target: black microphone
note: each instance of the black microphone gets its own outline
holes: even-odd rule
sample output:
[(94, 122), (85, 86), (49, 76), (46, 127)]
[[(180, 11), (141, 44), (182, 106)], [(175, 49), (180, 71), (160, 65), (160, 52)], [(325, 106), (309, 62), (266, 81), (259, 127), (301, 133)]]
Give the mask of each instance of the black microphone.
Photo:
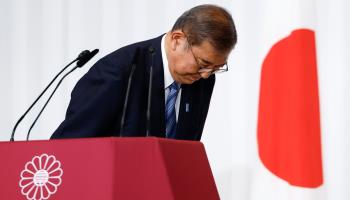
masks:
[[(59, 76), (72, 64), (77, 61), (79, 62), (80, 61), (83, 65), (93, 57), (98, 51), (98, 49), (95, 49), (93, 52), (86, 50), (80, 53), (79, 56), (72, 61), (63, 68), (53, 79), (46, 87), (41, 93), (30, 106), (25, 112), (17, 121), (12, 131), (10, 141), (14, 141), (14, 138), (15, 132), (17, 128), (20, 123), (37, 102), (48, 89)], [(27, 135), (27, 139), (28, 141), (28, 137)], [(92, 52), (93, 54), (91, 57)], [(82, 66), (81, 64), (80, 68)], [(78, 65), (75, 67), (76, 68)], [(46, 104), (45, 105), (46, 107)]]
[(152, 92), (153, 74), (153, 69), (154, 59), (155, 51), (153, 47), (152, 46), (148, 48), (148, 51), (151, 57), (151, 63), (149, 69), (150, 67), (149, 82), (148, 93), (147, 110), (146, 116), (147, 118), (146, 131), (146, 135), (147, 137), (150, 136), (150, 132), (151, 116), (151, 106)]
[(30, 133), (32, 129), (41, 115), (43, 111), (46, 107), (49, 102), (62, 82), (64, 78), (65, 78), (71, 73), (79, 67), (80, 68), (86, 64), (90, 59), (96, 55), (99, 51), (100, 50), (96, 49), (91, 52), (88, 50), (86, 50), (80, 53), (78, 57), (78, 61), (75, 67), (65, 74), (60, 80), (51, 94), (40, 111), (39, 113), (30, 127), (30, 128), (27, 133), (27, 142), (29, 139)]
[(136, 61), (135, 61), (138, 56), (139, 52), (139, 48), (137, 48), (135, 53), (134, 56), (132, 63), (131, 70), (129, 74), (128, 81), (128, 83), (125, 96), (124, 101), (123, 109), (121, 118), (120, 127), (119, 136), (123, 136), (125, 120), (126, 112), (128, 104), (129, 99), (130, 91), (132, 80), (133, 75), (136, 68)]
[(78, 61), (76, 66), (78, 67), (82, 67), (84, 65), (93, 57), (99, 52), (99, 49), (96, 49), (91, 52), (88, 50), (83, 51), (78, 57)]

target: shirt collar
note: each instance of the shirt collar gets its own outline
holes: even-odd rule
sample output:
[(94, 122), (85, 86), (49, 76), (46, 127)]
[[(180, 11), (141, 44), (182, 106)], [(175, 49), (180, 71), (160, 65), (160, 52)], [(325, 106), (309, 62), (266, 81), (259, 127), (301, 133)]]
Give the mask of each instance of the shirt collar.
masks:
[(168, 88), (174, 81), (174, 80), (171, 75), (168, 64), (168, 61), (166, 56), (165, 47), (165, 40), (166, 34), (163, 35), (161, 42), (161, 51), (163, 64), (164, 74), (164, 89)]

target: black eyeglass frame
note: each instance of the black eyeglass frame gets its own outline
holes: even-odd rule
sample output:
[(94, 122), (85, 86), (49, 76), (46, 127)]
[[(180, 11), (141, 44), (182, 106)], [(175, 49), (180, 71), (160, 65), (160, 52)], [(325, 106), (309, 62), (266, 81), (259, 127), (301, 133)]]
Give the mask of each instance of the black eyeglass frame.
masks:
[(188, 39), (187, 35), (182, 31), (183, 32), (185, 36), (191, 52), (196, 62), (200, 69), (199, 68), (198, 73), (209, 73), (210, 75), (215, 74), (227, 72), (229, 68), (227, 62), (224, 64), (220, 66), (209, 67), (204, 67), (199, 64), (197, 56), (193, 53), (192, 46)]

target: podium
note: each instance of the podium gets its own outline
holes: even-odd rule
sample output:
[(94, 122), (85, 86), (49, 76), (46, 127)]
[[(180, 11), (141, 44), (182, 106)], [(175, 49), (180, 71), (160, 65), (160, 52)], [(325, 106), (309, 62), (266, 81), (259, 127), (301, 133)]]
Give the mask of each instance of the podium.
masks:
[(18, 200), (23, 199), (31, 199), (68, 200), (72, 199), (99, 200), (218, 200), (219, 196), (202, 142), (176, 140), (152, 137), (126, 138), (110, 138), (65, 139), (41, 141), (0, 142), (0, 199)]

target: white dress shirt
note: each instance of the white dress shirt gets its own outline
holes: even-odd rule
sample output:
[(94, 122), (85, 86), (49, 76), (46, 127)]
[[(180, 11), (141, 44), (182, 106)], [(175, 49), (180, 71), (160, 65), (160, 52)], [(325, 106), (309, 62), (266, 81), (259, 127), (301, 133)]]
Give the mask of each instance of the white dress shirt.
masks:
[[(163, 65), (164, 73), (164, 83), (165, 95), (165, 99), (164, 106), (165, 106), (169, 92), (170, 89), (168, 88), (174, 81), (173, 77), (172, 77), (169, 69), (168, 62), (166, 55), (165, 48), (165, 40), (166, 34), (162, 37), (161, 44), (161, 49)], [(180, 87), (175, 104), (176, 120), (178, 120), (179, 107), (180, 105), (181, 94), (182, 88), (181, 90), (181, 85), (179, 85)]]

